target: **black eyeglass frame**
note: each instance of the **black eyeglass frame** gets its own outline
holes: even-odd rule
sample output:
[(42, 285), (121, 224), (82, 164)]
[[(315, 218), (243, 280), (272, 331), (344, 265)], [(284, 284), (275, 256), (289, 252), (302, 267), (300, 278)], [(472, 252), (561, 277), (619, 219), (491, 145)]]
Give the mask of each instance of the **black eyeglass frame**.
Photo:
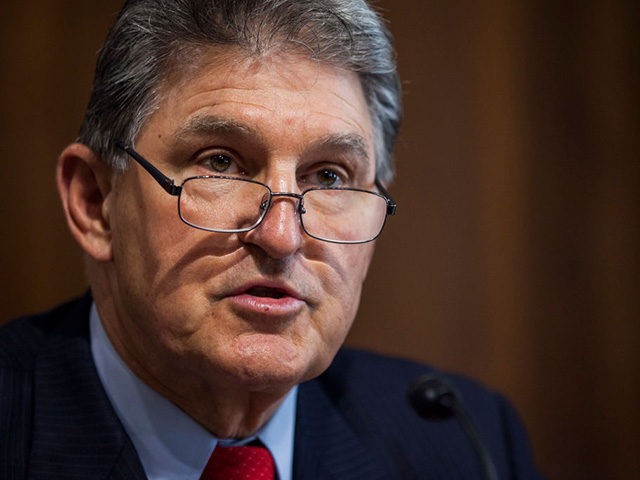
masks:
[[(216, 233), (242, 233), (250, 231), (258, 227), (266, 216), (271, 206), (273, 197), (290, 197), (298, 200), (298, 212), (303, 229), (306, 234), (315, 239), (332, 243), (345, 244), (358, 244), (371, 242), (377, 238), (382, 232), (386, 223), (386, 218), (396, 214), (397, 205), (391, 198), (377, 177), (374, 182), (380, 192), (376, 192), (359, 188), (313, 187), (305, 190), (299, 194), (286, 192), (273, 192), (269, 186), (259, 181), (236, 177), (221, 175), (205, 175), (189, 177), (183, 180), (181, 185), (176, 185), (174, 180), (167, 176), (130, 146), (118, 141), (115, 145), (132, 158), (148, 172), (166, 192), (173, 196), (179, 197), (186, 182), (195, 179), (215, 178), (237, 180), (260, 185), (266, 188), (269, 193), (269, 198), (264, 207), (264, 212), (255, 225), (248, 228), (229, 230), (212, 229), (193, 224), (184, 219), (179, 210), (179, 216), (182, 221), (193, 228)], [(386, 203), (386, 215), (379, 232), (373, 238), (361, 241), (339, 241), (316, 236), (308, 232), (304, 224), (301, 214), (305, 213), (303, 201), (305, 195), (308, 191), (329, 190), (333, 191), (342, 190), (363, 192), (375, 195), (384, 199)]]

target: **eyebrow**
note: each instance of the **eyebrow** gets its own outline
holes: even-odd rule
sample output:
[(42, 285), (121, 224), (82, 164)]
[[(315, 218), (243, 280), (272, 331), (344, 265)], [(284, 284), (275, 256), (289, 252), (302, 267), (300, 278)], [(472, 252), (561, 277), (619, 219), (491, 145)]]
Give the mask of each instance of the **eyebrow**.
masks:
[(332, 149), (340, 151), (344, 151), (347, 153), (351, 153), (365, 161), (369, 159), (369, 154), (367, 148), (365, 139), (361, 135), (352, 133), (348, 133), (344, 134), (330, 134), (312, 143), (310, 147), (306, 150), (321, 149)]
[(230, 119), (216, 116), (207, 115), (205, 116), (197, 116), (192, 118), (181, 128), (175, 133), (175, 137), (179, 140), (183, 141), (187, 139), (191, 136), (210, 135), (222, 133), (237, 133), (248, 136), (252, 136), (258, 138), (262, 138), (259, 132), (247, 124)]

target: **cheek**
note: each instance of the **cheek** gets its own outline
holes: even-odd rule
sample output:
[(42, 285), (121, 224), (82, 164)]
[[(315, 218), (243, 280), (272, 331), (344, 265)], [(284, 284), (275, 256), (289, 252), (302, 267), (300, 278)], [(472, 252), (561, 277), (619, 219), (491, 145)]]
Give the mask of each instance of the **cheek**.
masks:
[(174, 263), (182, 255), (182, 251), (189, 242), (191, 228), (180, 221), (177, 210), (177, 198), (167, 194), (145, 177), (141, 178), (131, 172), (130, 176), (123, 180), (119, 187), (111, 215), (111, 223), (114, 248), (115, 262), (126, 266), (134, 275), (146, 277), (147, 281), (163, 271), (163, 265)]
[[(347, 287), (347, 290), (356, 291), (360, 291), (367, 274), (374, 250), (374, 242), (357, 245), (341, 245), (343, 248), (339, 257), (340, 261), (340, 276), (343, 283)], [(345, 295), (350, 293), (345, 291)]]
[(324, 286), (327, 310), (324, 321), (337, 322), (335, 328), (341, 335), (345, 335), (355, 316), (359, 303), (362, 287), (372, 256), (374, 247), (372, 243), (360, 245), (331, 245), (335, 251), (333, 256), (334, 261), (329, 263), (331, 275), (326, 276)]
[(317, 263), (322, 266), (309, 274), (321, 280), (323, 297), (320, 307), (313, 314), (313, 323), (321, 346), (316, 349), (310, 348), (307, 336), (304, 343), (308, 352), (314, 352), (316, 359), (311, 365), (307, 377), (310, 378), (319, 374), (328, 366), (343, 343), (356, 315), (363, 283), (373, 252), (373, 244), (355, 245), (335, 245), (327, 244), (323, 253), (325, 261)]

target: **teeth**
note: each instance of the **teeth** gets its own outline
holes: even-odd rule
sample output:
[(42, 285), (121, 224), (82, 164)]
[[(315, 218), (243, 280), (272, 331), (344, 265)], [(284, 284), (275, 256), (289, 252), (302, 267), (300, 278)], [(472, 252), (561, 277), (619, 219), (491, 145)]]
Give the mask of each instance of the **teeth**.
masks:
[(275, 289), (264, 287), (255, 287), (248, 290), (248, 293), (253, 296), (261, 297), (265, 297), (278, 299), (284, 297), (284, 293), (282, 291)]

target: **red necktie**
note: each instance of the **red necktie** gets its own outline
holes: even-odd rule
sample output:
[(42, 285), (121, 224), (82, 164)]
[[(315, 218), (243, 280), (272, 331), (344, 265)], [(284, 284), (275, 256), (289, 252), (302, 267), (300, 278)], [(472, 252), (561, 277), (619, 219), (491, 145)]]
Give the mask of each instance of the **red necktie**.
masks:
[(262, 446), (235, 446), (229, 447), (217, 446), (214, 450), (199, 480), (274, 480), (274, 474), (275, 470), (273, 458), (268, 450)]

